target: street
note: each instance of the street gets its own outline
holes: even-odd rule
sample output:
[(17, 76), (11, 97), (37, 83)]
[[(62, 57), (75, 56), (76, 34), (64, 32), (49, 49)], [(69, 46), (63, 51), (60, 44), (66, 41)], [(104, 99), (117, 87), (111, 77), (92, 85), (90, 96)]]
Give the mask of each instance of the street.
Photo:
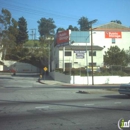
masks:
[[(0, 74), (0, 129), (3, 130), (118, 130), (118, 120), (122, 118), (126, 120), (126, 121), (130, 120), (130, 98), (124, 95), (120, 95), (117, 91), (109, 91), (98, 89), (90, 89), (76, 88), (76, 89), (59, 86), (49, 86), (45, 84), (41, 84), (37, 82), (37, 77), (21, 77), (1, 76)], [(85, 91), (85, 93), (81, 93), (78, 91)]]

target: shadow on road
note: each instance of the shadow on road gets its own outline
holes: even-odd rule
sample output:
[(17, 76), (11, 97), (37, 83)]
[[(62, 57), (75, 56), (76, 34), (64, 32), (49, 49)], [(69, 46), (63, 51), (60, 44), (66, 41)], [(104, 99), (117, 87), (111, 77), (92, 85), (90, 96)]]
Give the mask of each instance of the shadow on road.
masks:
[(130, 97), (126, 95), (104, 95), (106, 96), (101, 96), (107, 98), (120, 99), (130, 99)]
[(0, 77), (0, 79), (12, 79), (14, 78), (8, 77)]

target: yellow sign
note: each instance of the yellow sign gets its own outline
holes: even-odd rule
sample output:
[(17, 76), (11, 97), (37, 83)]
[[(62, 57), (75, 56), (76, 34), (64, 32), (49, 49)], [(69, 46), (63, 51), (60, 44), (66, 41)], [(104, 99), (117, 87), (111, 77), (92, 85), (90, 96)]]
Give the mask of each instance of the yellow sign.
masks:
[(44, 71), (47, 71), (47, 67), (44, 67)]

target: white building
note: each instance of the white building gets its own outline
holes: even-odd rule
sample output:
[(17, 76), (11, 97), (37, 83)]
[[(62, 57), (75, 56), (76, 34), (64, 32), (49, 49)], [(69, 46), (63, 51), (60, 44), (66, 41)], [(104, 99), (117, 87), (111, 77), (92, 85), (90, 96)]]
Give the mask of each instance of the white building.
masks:
[(103, 47), (104, 47), (104, 51), (107, 51), (108, 48), (110, 48), (110, 46), (118, 46), (120, 49), (129, 50), (130, 46), (130, 28), (123, 26), (123, 25), (112, 22), (111, 21), (110, 23), (103, 25), (93, 29), (94, 34), (93, 35), (93, 44), (96, 45)]
[[(51, 47), (51, 71), (55, 70), (57, 68), (63, 68), (64, 71), (66, 67), (67, 68), (78, 68), (85, 67), (83, 68), (90, 67), (90, 69), (92, 65), (91, 60), (91, 49), (92, 49), (90, 45), (88, 47), (87, 43), (89, 40), (90, 36), (89, 31), (69, 31), (70, 33), (68, 37), (66, 35), (62, 34), (61, 35), (61, 40), (63, 44), (68, 44), (68, 45), (64, 47), (59, 45), (59, 47), (53, 45), (55, 44), (52, 44)], [(103, 54), (102, 52), (103, 48), (99, 46), (93, 46), (93, 65), (95, 68), (103, 66)], [(66, 36), (68, 39), (67, 38), (66, 42), (64, 42), (64, 37), (66, 40)], [(81, 40), (81, 44), (80, 42)]]
[[(59, 47), (58, 49), (60, 50), (56, 51), (55, 51), (53, 63), (52, 69), (59, 68), (79, 68), (89, 66), (91, 66), (91, 46), (66, 46), (65, 49), (65, 53), (63, 54), (64, 50), (63, 52), (63, 47)], [(103, 56), (102, 52), (103, 48), (98, 46), (93, 46), (93, 66), (95, 67), (104, 65), (103, 64)], [(86, 54), (86, 50), (87, 48), (87, 52)]]
[[(61, 35), (60, 33), (61, 38), (61, 42), (60, 43), (58, 38), (58, 45), (62, 44), (64, 42), (65, 45), (68, 43), (67, 47), (66, 45), (65, 47), (65, 51), (64, 48), (62, 46), (58, 47), (53, 44), (51, 46), (51, 71), (54, 70), (56, 69), (54, 68), (64, 68), (69, 67), (76, 68), (88, 66), (91, 66), (92, 62), (91, 64), (91, 32), (89, 31), (68, 31), (66, 35), (62, 33)], [(108, 50), (111, 46), (118, 46), (120, 49), (129, 50), (130, 46), (130, 28), (123, 26), (123, 25), (112, 22), (109, 23), (95, 28), (94, 27), (92, 32), (93, 42), (93, 66), (100, 66), (100, 67), (104, 65), (103, 56), (104, 52)], [(87, 50), (87, 54), (86, 52)]]

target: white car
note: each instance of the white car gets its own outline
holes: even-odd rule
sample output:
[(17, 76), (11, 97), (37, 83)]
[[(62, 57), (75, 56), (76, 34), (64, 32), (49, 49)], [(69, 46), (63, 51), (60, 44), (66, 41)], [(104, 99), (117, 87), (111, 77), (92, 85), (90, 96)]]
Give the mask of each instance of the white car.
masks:
[(130, 83), (128, 84), (124, 84), (120, 85), (120, 86), (119, 90), (118, 90), (120, 94), (125, 94), (129, 96), (130, 96)]

